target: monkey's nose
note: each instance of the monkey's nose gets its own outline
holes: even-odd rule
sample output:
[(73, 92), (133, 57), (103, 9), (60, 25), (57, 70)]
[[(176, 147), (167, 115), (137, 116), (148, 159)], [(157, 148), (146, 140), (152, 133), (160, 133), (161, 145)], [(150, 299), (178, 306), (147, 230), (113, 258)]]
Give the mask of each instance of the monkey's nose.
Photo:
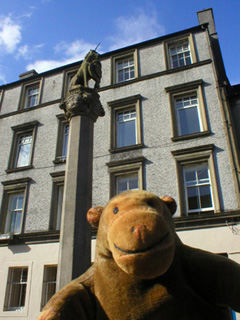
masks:
[(142, 239), (142, 232), (147, 228), (146, 225), (138, 225), (136, 226), (135, 226), (131, 228), (131, 232), (134, 233), (137, 238), (138, 239)]

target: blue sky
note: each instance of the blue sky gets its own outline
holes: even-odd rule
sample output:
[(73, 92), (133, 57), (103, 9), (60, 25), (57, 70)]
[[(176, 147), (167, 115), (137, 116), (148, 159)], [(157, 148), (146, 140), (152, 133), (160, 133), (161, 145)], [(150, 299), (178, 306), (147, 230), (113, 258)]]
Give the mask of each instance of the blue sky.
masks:
[(39, 73), (83, 59), (89, 49), (94, 49), (99, 42), (101, 43), (98, 51), (102, 53), (153, 38), (172, 33), (198, 25), (197, 12), (207, 8), (213, 8), (214, 16), (228, 78), (232, 85), (240, 83), (240, 42), (239, 38), (240, 24), (240, 0), (127, 0), (4, 0), (0, 0), (0, 85), (18, 80), (18, 75), (33, 68)]

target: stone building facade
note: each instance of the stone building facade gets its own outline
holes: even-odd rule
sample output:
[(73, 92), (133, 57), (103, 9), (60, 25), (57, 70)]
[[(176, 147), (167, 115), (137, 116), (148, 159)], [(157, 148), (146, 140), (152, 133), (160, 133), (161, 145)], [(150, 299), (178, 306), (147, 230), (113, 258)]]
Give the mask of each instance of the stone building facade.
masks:
[[(224, 255), (240, 263), (240, 237), (239, 182), (239, 86), (230, 86), (225, 73), (211, 8), (198, 13), (199, 25), (192, 28), (107, 53), (101, 55), (102, 71), (101, 87), (98, 91), (106, 115), (94, 124), (93, 175), (92, 205), (105, 205), (113, 195), (128, 189), (145, 189), (160, 196), (169, 195), (176, 199), (178, 207), (175, 217), (176, 229), (183, 242), (189, 245)], [(38, 74), (34, 70), (21, 75), (18, 81), (0, 87), (0, 134), (1, 138), (0, 153), (0, 205), (0, 260), (0, 319), (35, 319), (55, 289), (59, 256), (59, 236), (61, 228), (61, 213), (69, 129), (69, 124), (59, 106), (67, 91), (71, 78), (76, 72), (81, 62), (76, 63)], [(92, 259), (94, 259), (95, 235), (92, 231)]]

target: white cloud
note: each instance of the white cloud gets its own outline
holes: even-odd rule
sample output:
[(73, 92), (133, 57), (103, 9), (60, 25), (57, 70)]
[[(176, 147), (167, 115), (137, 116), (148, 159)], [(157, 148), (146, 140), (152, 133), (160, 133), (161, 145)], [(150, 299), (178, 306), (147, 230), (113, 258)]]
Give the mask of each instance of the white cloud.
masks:
[(57, 44), (54, 49), (56, 54), (61, 56), (62, 57), (58, 60), (39, 60), (32, 63), (28, 65), (26, 69), (29, 70), (34, 69), (39, 73), (65, 65), (84, 59), (85, 55), (87, 54), (89, 50), (94, 48), (94, 45), (86, 42), (83, 40), (77, 40), (71, 43), (68, 43), (64, 41), (63, 41)]
[(142, 10), (138, 10), (136, 14), (131, 16), (123, 16), (118, 18), (115, 23), (117, 31), (114, 36), (108, 37), (112, 44), (109, 49), (112, 50), (126, 46), (143, 41), (149, 39), (157, 37), (165, 33), (165, 28), (158, 23), (157, 16), (157, 12), (154, 10), (151, 12), (146, 13)]
[(13, 53), (17, 47), (21, 40), (21, 26), (12, 20), (10, 16), (6, 17), (0, 17), (0, 49), (2, 52), (9, 53)]
[(29, 45), (25, 45), (18, 47), (16, 56), (14, 57), (17, 59), (22, 58), (26, 60), (30, 60), (39, 50), (40, 49), (45, 45), (43, 44), (37, 44), (39, 45), (34, 45), (30, 47)]

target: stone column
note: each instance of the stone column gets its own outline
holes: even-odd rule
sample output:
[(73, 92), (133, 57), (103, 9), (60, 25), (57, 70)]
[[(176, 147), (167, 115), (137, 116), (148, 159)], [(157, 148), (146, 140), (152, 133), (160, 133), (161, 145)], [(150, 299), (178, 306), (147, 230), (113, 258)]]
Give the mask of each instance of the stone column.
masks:
[(70, 122), (68, 148), (66, 166), (61, 224), (59, 257), (57, 281), (57, 289), (59, 289), (84, 272), (90, 266), (91, 260), (91, 229), (86, 220), (86, 214), (92, 203), (92, 173), (93, 151), (93, 133), (94, 123), (99, 115), (103, 117), (104, 111), (100, 103), (99, 96), (95, 90), (76, 85), (70, 92), (68, 96), (60, 106), (64, 111)]

